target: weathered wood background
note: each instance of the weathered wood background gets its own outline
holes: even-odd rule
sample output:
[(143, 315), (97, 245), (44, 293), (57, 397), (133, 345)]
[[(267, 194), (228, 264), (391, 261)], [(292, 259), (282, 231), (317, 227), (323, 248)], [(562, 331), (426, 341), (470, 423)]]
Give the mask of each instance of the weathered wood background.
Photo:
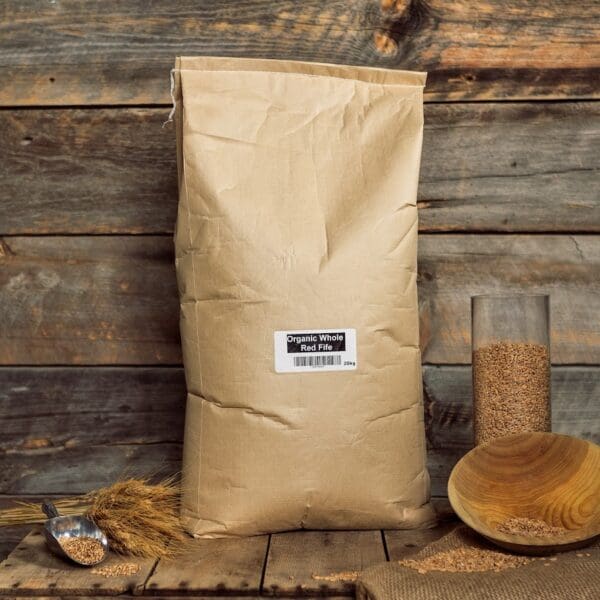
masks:
[[(173, 130), (160, 127), (169, 110), (169, 70), (177, 54), (260, 56), (427, 70), (426, 127), (420, 190), (420, 298), (427, 427), (434, 495), (443, 495), (450, 467), (470, 446), (469, 295), (500, 290), (549, 292), (552, 297), (553, 413), (554, 429), (600, 440), (600, 201), (598, 171), (600, 148), (600, 4), (594, 0), (344, 0), (176, 0), (79, 1), (4, 0), (0, 12), (0, 507), (14, 498), (80, 493), (126, 473), (171, 472), (179, 470), (184, 409), (184, 387), (177, 326), (178, 314), (171, 238), (177, 204)], [(22, 530), (0, 531), (0, 555), (13, 545)]]

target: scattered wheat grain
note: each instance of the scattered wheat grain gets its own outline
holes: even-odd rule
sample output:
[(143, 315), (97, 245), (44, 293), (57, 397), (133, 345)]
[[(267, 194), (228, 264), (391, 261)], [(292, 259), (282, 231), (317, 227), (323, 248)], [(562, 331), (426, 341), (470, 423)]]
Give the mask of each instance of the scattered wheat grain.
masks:
[(115, 564), (93, 569), (92, 573), (103, 576), (107, 578), (112, 577), (131, 575), (138, 573), (140, 569), (140, 565), (133, 563), (118, 563)]
[(333, 582), (348, 581), (353, 582), (357, 580), (360, 574), (358, 571), (343, 571), (345, 572), (332, 573), (328, 575), (317, 575), (313, 574), (312, 578), (316, 580), (320, 580), (324, 581)]
[(518, 556), (496, 551), (474, 548), (458, 548), (445, 551), (420, 559), (404, 559), (398, 563), (415, 570), (422, 574), (432, 571), (461, 572), (470, 572), (499, 571), (520, 566), (528, 563), (531, 559), (522, 556)]

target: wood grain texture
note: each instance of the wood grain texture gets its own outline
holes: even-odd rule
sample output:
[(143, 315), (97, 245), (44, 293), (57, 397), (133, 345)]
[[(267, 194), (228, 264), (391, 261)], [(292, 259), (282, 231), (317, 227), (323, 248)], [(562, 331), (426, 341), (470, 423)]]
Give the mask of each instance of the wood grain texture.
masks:
[(419, 241), (419, 300), (421, 319), (421, 343), (424, 361), (431, 364), (470, 364), (470, 296), (487, 293), (545, 293), (551, 296), (552, 328), (551, 332), (552, 360), (554, 364), (578, 363), (583, 364), (600, 364), (600, 327), (597, 316), (600, 312), (600, 245), (598, 236), (460, 235), (421, 235)]
[(175, 277), (172, 239), (164, 237), (76, 237), (9, 238), (0, 247), (0, 318), (1, 362), (17, 364), (50, 363), (88, 363), (127, 364), (177, 363), (181, 362), (178, 326), (179, 313)]
[[(0, 456), (0, 492), (25, 494), (64, 493), (70, 494), (84, 492), (107, 483), (124, 474), (169, 473), (179, 472), (185, 401), (183, 370), (179, 368), (110, 368), (0, 368), (0, 419), (4, 433)], [(425, 417), (433, 495), (445, 495), (448, 475), (459, 458), (472, 447), (470, 367), (443, 367), (425, 366), (424, 371)], [(553, 430), (600, 442), (600, 435), (596, 426), (600, 418), (600, 406), (597, 399), (600, 388), (600, 367), (554, 367), (553, 372)], [(54, 412), (62, 402), (65, 410)]]
[[(600, 447), (588, 441), (554, 433), (519, 433), (494, 439), (478, 446), (464, 457), (453, 471), (448, 483), (448, 497), (458, 516), (473, 529), (507, 549), (524, 554), (548, 554), (573, 548), (574, 544), (591, 541), (600, 534)], [(533, 534), (501, 531), (497, 528), (512, 517), (538, 520), (560, 529), (557, 533)]]
[[(59, 569), (52, 570), (45, 589), (40, 579), (48, 574), (47, 564), (53, 559), (40, 542), (41, 536), (29, 536), (21, 543), (19, 551), (14, 553), (6, 565), (0, 566), (0, 594), (6, 591), (12, 596), (33, 594), (37, 597), (68, 597), (71, 593), (93, 598), (128, 592), (126, 586), (137, 595), (152, 597), (182, 598), (186, 597), (225, 596), (239, 600), (243, 598), (258, 598), (258, 593), (250, 592), (247, 579), (260, 585), (267, 548), (267, 536), (221, 540), (196, 540), (196, 551), (179, 562), (160, 562), (146, 580), (126, 582), (126, 578), (108, 579), (100, 583), (88, 570), (78, 569), (75, 577), (67, 584), (59, 572), (71, 569), (66, 563), (59, 564)], [(322, 569), (328, 575), (359, 570), (372, 564), (385, 561), (385, 552), (380, 530), (359, 532), (297, 532), (290, 534), (278, 534), (281, 538), (269, 553), (273, 581), (283, 578), (283, 587), (267, 587), (267, 573), (261, 597), (272, 595), (322, 597), (340, 597), (352, 595), (353, 582), (327, 582), (316, 590), (314, 586)], [(425, 530), (385, 532), (392, 561), (417, 552), (426, 544), (440, 537), (456, 525), (455, 520), (435, 529)], [(198, 588), (200, 581), (211, 586)], [(14, 588), (18, 575), (23, 580)], [(299, 580), (295, 588), (291, 588), (297, 576)], [(191, 569), (193, 562), (197, 567), (196, 571)]]
[(0, 493), (21, 495), (42, 493), (76, 495), (101, 487), (109, 485), (119, 478), (130, 476), (145, 476), (149, 475), (164, 476), (179, 473), (181, 468), (181, 443), (133, 444), (115, 444), (110, 442), (110, 432), (107, 432), (106, 441), (103, 445), (81, 446), (70, 448), (58, 448), (24, 451), (16, 453), (8, 452), (0, 454)]
[[(5, 526), (0, 527), (0, 561), (4, 561), (7, 557), (21, 541), (35, 526), (30, 524), (23, 524), (25, 525)], [(44, 498), (36, 496), (22, 496), (0, 495), (0, 510), (16, 507), (16, 501), (42, 502)], [(59, 496), (48, 495), (48, 499), (53, 500)]]
[(354, 596), (354, 582), (352, 578), (336, 581), (328, 581), (321, 578), (342, 573), (358, 572), (372, 565), (386, 560), (381, 531), (301, 531), (272, 535), (263, 586), (263, 594), (279, 596)]
[(146, 445), (162, 443), (180, 443), (183, 437), (186, 392), (184, 375), (182, 368), (137, 368), (117, 367), (95, 368), (0, 368), (0, 421), (3, 434), (0, 440), (0, 452), (65, 449), (105, 444), (133, 444)]
[[(471, 443), (472, 428), (471, 413), (472, 389), (471, 368), (467, 366), (430, 366), (424, 366), (424, 395), (427, 429), (430, 433), (429, 442), (432, 447), (450, 449), (455, 448), (464, 449)], [(600, 431), (597, 425), (600, 421), (600, 367), (583, 367), (579, 366), (565, 367), (553, 366), (552, 371), (552, 428), (554, 432), (574, 435), (600, 443)]]
[(456, 527), (458, 522), (455, 518), (454, 520), (441, 523), (438, 527), (430, 529), (402, 530), (388, 530), (384, 532), (387, 550), (390, 561), (397, 561), (408, 557), (418, 552), (431, 543), (439, 539), (450, 532)]
[[(596, 182), (600, 163), (596, 149), (600, 143), (600, 102), (577, 102), (569, 103), (437, 104), (425, 105), (425, 132), (419, 189), (420, 231), (523, 231), (600, 232), (600, 202)], [(174, 134), (171, 127), (161, 128), (167, 109), (9, 110), (0, 112), (0, 129), (4, 132), (0, 151), (0, 235), (41, 234), (172, 233), (176, 216), (177, 192)]]
[(25, 110), (0, 112), (0, 129), (3, 134), (3, 143), (0, 147), (0, 227), (5, 234), (92, 233), (172, 233), (175, 222), (177, 195), (175, 136), (172, 128), (161, 128), (167, 114), (167, 109), (99, 109), (95, 110)]
[[(170, 237), (140, 236), (73, 237), (4, 237), (0, 246), (0, 364), (178, 364), (181, 360), (178, 330), (178, 304), (173, 255), (173, 243)], [(419, 287), (421, 318), (421, 344), (425, 362), (436, 364), (470, 363), (470, 295), (497, 292), (542, 292), (551, 294), (552, 326), (552, 357), (555, 364), (600, 364), (600, 332), (597, 316), (600, 312), (600, 240), (599, 236), (481, 235), (421, 235), (419, 243)]]
[[(67, 594), (61, 594), (60, 596), (50, 595), (51, 590), (44, 590), (40, 595), (39, 591), (35, 596), (15, 596), (13, 593), (9, 598), (22, 598), (26, 597), (32, 600), (56, 600), (58, 596), (62, 600), (79, 600), (84, 597), (88, 600), (106, 600), (107, 595), (97, 595), (96, 591), (92, 590), (91, 593), (86, 593), (85, 596), (79, 595), (75, 596)], [(128, 593), (110, 596), (111, 598), (120, 600), (131, 599), (136, 597), (143, 598), (153, 596), (143, 591), (136, 590), (134, 594)], [(249, 595), (236, 596), (227, 595), (228, 600), (260, 600), (264, 596)], [(180, 600), (190, 597), (175, 595), (171, 595), (167, 597), (162, 597), (170, 600)], [(210, 597), (216, 597), (212, 593)]]
[(49, 3), (36, 0), (4, 2), (0, 31), (0, 103), (4, 105), (128, 104), (169, 103), (168, 73), (177, 54), (251, 56), (356, 64), (429, 71), (428, 99), (544, 98), (587, 97), (599, 94), (594, 79), (598, 71), (598, 4), (592, 0), (570, 2), (529, 0), (515, 4), (500, 0), (455, 1), (415, 0), (394, 3), (383, 0), (282, 1), (248, 0), (220, 2), (181, 0), (175, 3), (162, 0), (149, 5), (142, 0), (106, 4), (98, 0), (82, 3), (72, 0)]
[[(471, 371), (469, 367), (443, 367), (427, 366), (424, 371), (424, 388), (425, 416), (428, 452), (428, 467), (432, 482), (432, 490), (435, 495), (445, 495), (448, 477), (453, 467), (464, 454), (473, 447), (472, 404), (472, 390)], [(553, 367), (552, 372), (552, 430), (600, 443), (600, 432), (597, 425), (600, 421), (600, 404), (598, 400), (600, 392), (600, 367)]]
[(423, 232), (436, 231), (567, 232), (600, 231), (600, 197), (597, 184), (600, 165), (597, 149), (600, 144), (600, 103), (531, 103), (486, 104), (440, 104), (425, 106), (425, 126), (421, 173), (418, 192), (420, 228)]
[[(0, 368), (0, 426), (4, 434), (0, 451), (0, 494), (77, 494), (104, 485), (125, 474), (176, 473), (180, 468), (185, 396), (183, 371), (179, 368)], [(426, 366), (424, 370), (425, 418), (433, 495), (445, 495), (447, 478), (456, 461), (472, 447), (470, 367), (442, 367)], [(600, 442), (597, 424), (600, 420), (600, 367), (554, 367), (553, 372), (553, 430)]]
[(193, 540), (190, 547), (181, 559), (173, 562), (160, 562), (146, 584), (146, 593), (154, 595), (191, 595), (195, 596), (218, 592), (221, 595), (229, 595), (236, 592), (259, 594), (264, 563), (266, 562), (269, 536), (253, 536), (255, 537), (208, 540)]
[(30, 530), (32, 526), (26, 525), (17, 525), (13, 526), (3, 527), (0, 530), (0, 561), (4, 560)]
[(47, 550), (45, 540), (38, 526), (28, 535), (23, 540), (0, 566), (0, 595), (37, 595), (45, 593), (49, 595), (78, 595), (83, 594), (116, 595), (122, 593), (140, 591), (157, 560), (131, 557), (124, 559), (111, 553), (102, 566), (108, 566), (125, 561), (138, 564), (140, 569), (137, 574), (111, 577), (107, 578), (98, 574), (93, 574), (91, 570), (73, 565), (53, 555)]
[[(185, 403), (185, 380), (182, 368), (78, 367), (1, 367), (0, 372), (0, 421), (3, 431), (0, 450), (11, 453), (75, 448), (109, 442), (113, 444), (139, 444), (180, 443), (183, 438)], [(424, 367), (423, 375), (427, 431), (431, 448), (464, 450), (471, 442), (471, 409), (472, 391), (470, 366), (429, 366)], [(554, 367), (552, 371), (552, 402), (553, 430), (560, 433), (569, 433), (600, 442), (600, 434), (596, 425), (600, 417), (600, 367), (575, 367)]]

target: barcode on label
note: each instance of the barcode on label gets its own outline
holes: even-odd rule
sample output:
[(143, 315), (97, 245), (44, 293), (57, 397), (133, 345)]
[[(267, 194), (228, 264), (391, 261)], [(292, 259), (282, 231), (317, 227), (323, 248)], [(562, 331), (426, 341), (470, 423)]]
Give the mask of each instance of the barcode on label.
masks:
[(296, 367), (311, 367), (332, 366), (341, 365), (341, 355), (309, 355), (307, 356), (297, 356), (293, 357), (294, 365)]

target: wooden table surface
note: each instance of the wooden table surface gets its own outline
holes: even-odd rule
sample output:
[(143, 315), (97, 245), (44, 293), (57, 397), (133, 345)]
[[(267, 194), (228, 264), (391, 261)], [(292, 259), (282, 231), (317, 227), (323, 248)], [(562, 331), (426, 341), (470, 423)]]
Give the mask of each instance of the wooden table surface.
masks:
[(31, 531), (0, 566), (0, 596), (83, 596), (130, 595), (174, 597), (180, 596), (301, 597), (337, 597), (354, 595), (354, 582), (351, 577), (366, 568), (387, 560), (394, 561), (414, 553), (451, 530), (457, 522), (447, 519), (434, 529), (401, 531), (299, 531), (237, 539), (195, 540), (190, 550), (178, 560), (168, 562), (149, 559), (125, 558), (110, 554), (105, 566), (122, 562), (138, 564), (139, 570), (136, 574), (107, 578), (88, 569), (72, 565), (49, 553), (39, 526)]

